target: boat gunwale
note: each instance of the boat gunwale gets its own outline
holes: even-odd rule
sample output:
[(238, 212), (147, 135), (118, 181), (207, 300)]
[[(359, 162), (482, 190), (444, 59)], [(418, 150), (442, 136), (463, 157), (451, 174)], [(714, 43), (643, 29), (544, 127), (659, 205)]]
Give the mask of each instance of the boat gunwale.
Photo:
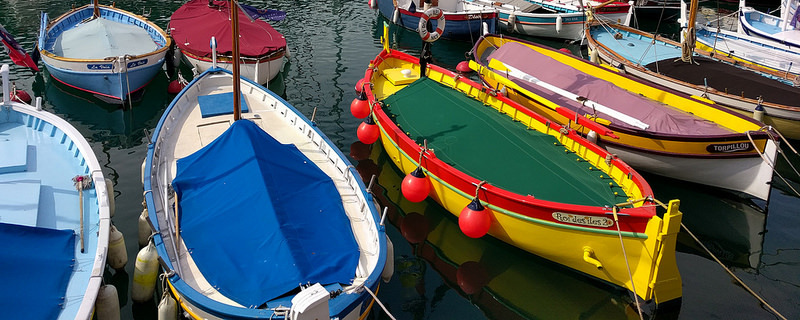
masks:
[[(482, 188), (488, 195), (503, 201), (493, 202), (492, 206), (522, 216), (550, 222), (542, 217), (533, 215), (529, 212), (520, 212), (505, 208), (535, 207), (558, 211), (569, 211), (573, 213), (595, 216), (608, 216), (612, 214), (612, 208), (596, 206), (568, 204), (524, 196), (486, 183)], [(388, 124), (387, 136), (396, 135), (391, 138), (405, 154), (418, 153), (422, 148), (402, 132), (382, 109), (370, 87), (365, 85), (366, 94), (374, 108), (374, 115), (378, 124)], [(438, 168), (461, 181), (454, 182), (474, 188), (480, 181), (441, 161), (429, 152), (423, 161), (435, 164)], [(623, 171), (637, 187), (642, 195), (652, 196), (652, 190), (642, 176), (628, 165), (617, 158), (613, 158), (611, 166)], [(403, 53), (398, 56), (393, 49), (392, 53), (381, 52), (377, 58), (369, 63), (375, 67), (367, 70), (364, 78), (366, 82), (370, 82), (373, 77), (373, 70), (377, 70), (380, 63), (390, 58), (394, 58), (417, 64), (417, 59)], [(641, 206), (632, 208), (621, 208), (619, 213), (624, 219), (649, 220), (656, 216), (654, 207), (646, 207)], [(550, 123), (550, 130), (559, 131), (560, 126), (547, 120), (510, 100), (498, 95), (498, 99), (542, 123)], [(587, 141), (578, 135), (574, 130), (570, 130), (567, 136), (588, 150), (599, 155), (609, 155), (607, 151)], [(457, 76), (450, 71), (434, 65), (428, 64), (429, 68), (452, 78)], [(459, 77), (457, 81), (463, 82), (488, 94), (483, 87), (467, 78)], [(451, 182), (447, 182), (461, 193), (468, 195), (475, 193), (472, 189), (468, 190)], [(580, 228), (585, 231), (603, 231), (603, 229), (589, 227), (585, 228)], [(620, 227), (626, 226), (624, 221), (620, 221)], [(556, 223), (563, 228), (566, 224)], [(644, 233), (644, 229), (639, 231), (633, 233)], [(415, 164), (417, 160), (411, 159)]]
[[(163, 211), (163, 207), (157, 206), (153, 193), (153, 160), (158, 157), (155, 152), (160, 142), (158, 138), (171, 111), (184, 96), (190, 94), (188, 90), (196, 90), (193, 85), (205, 78), (220, 73), (233, 74), (228, 70), (218, 67), (209, 69), (196, 77), (177, 95), (166, 109), (152, 133), (147, 148), (143, 174), (143, 191), (148, 213), (147, 220), (152, 230), (156, 230), (153, 234), (153, 240), (158, 253), (160, 265), (170, 274), (168, 283), (184, 298), (190, 302), (196, 307), (212, 314), (221, 314), (226, 317), (264, 319), (276, 318), (275, 308), (259, 309), (235, 306), (211, 299), (183, 280), (174, 267), (166, 248), (167, 242), (159, 232), (160, 228), (158, 221), (153, 221), (151, 215), (159, 216), (159, 208)], [(373, 199), (371, 194), (366, 191), (366, 187), (354, 166), (348, 164), (347, 171), (343, 172), (341, 176), (352, 175), (359, 189), (354, 191), (360, 193), (366, 204), (366, 210), (372, 214), (373, 224), (370, 228), (370, 233), (374, 232), (377, 243), (378, 255), (375, 259), (375, 267), (363, 277), (363, 282), (354, 286), (356, 291), (362, 286), (367, 286), (373, 290), (377, 290), (383, 266), (387, 260), (387, 253), (385, 249), (387, 245), (387, 237), (384, 226), (380, 225), (380, 214), (375, 206), (371, 205)], [(310, 130), (314, 130), (328, 148), (330, 153), (335, 152), (338, 158), (347, 161), (345, 156), (321, 130), (294, 107), (282, 98), (250, 79), (242, 77), (241, 80), (271, 96), (288, 109), (298, 115), (298, 119), (302, 119)], [(339, 300), (330, 299), (331, 311), (337, 310), (334, 315), (352, 312), (357, 305), (365, 301), (369, 297), (356, 292), (346, 293), (338, 296)], [(363, 251), (363, 246), (359, 245), (359, 251)], [(353, 271), (356, 276), (359, 268)], [(352, 220), (348, 215), (348, 221)]]

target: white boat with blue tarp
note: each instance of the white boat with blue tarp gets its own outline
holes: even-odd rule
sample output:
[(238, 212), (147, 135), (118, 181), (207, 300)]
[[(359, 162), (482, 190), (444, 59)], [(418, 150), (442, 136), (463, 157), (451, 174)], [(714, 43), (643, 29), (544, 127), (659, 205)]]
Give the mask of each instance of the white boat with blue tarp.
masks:
[(149, 221), (155, 233), (153, 239), (171, 291), (187, 314), (196, 319), (359, 319), (372, 308), (380, 277), (390, 277), (393, 263), (387, 261), (387, 236), (376, 205), (357, 172), (337, 147), (309, 120), (282, 98), (253, 81), (214, 66), (198, 76), (181, 91), (166, 110), (152, 136), (143, 168), (144, 192)]
[(0, 108), (0, 241), (5, 244), (0, 250), (0, 282), (4, 288), (0, 304), (3, 319), (92, 319), (99, 288), (102, 283), (108, 248), (110, 224), (110, 194), (100, 166), (90, 145), (78, 131), (63, 119), (41, 109), (41, 98), (36, 98), (36, 107), (11, 100), (9, 92), (9, 67), (3, 64), (1, 71), (3, 80), (3, 102)]
[(171, 38), (159, 27), (143, 17), (112, 6), (98, 5), (96, 0), (94, 3), (70, 10), (51, 22), (46, 13), (42, 12), (38, 42), (38, 50), (48, 71), (53, 78), (71, 87), (92, 93), (104, 100), (117, 103), (128, 100), (131, 94), (138, 92), (146, 86), (162, 68), (167, 50), (172, 44)]

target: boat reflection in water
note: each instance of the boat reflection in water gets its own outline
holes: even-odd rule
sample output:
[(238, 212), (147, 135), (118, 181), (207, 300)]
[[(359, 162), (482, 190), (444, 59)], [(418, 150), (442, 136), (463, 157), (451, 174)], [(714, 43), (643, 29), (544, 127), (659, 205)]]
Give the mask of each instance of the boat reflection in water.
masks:
[[(701, 243), (727, 266), (750, 269), (758, 269), (760, 263), (764, 241), (767, 212), (762, 206), (755, 202), (737, 196), (726, 191), (694, 184), (688, 188), (686, 182), (644, 174), (645, 178), (654, 185), (654, 192), (662, 197), (680, 197), (685, 200), (682, 204), (682, 211), (686, 213), (682, 223), (699, 239)], [(710, 258), (706, 251), (683, 229), (678, 236), (677, 251), (691, 253)]]
[[(402, 196), (400, 187), (403, 176), (392, 164), (379, 142), (369, 146), (356, 141), (351, 147), (351, 156), (358, 161), (357, 169), (366, 182), (373, 175), (377, 175), (372, 190), (379, 203), (387, 208), (386, 218), (396, 227), (411, 246), (415, 256), (422, 259), (439, 273), (446, 284), (481, 309), (485, 316), (494, 319), (585, 319), (634, 319), (639, 318), (634, 307), (629, 307), (633, 302), (626, 291), (585, 276), (490, 237), (469, 238), (460, 231), (456, 218), (431, 199), (414, 204)], [(397, 252), (395, 272), (402, 286), (408, 288), (419, 286), (418, 278), (427, 266), (416, 261), (420, 259), (403, 257)], [(415, 302), (405, 301), (404, 309)], [(437, 289), (436, 294), (445, 294)], [(425, 288), (415, 288), (419, 291)]]

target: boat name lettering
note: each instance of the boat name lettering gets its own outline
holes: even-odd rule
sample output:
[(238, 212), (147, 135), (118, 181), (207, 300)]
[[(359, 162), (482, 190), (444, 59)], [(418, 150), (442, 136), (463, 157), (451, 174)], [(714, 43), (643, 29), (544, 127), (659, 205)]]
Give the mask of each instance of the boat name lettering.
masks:
[(144, 59), (140, 60), (131, 62), (128, 62), (127, 67), (128, 68), (132, 68), (144, 65), (146, 65), (148, 61), (148, 59)]
[(112, 64), (87, 64), (87, 69), (92, 70), (110, 70), (113, 68)]
[(553, 212), (552, 217), (559, 222), (598, 227), (609, 227), (614, 225), (613, 220), (605, 217), (598, 217), (581, 215), (558, 212)]
[(724, 153), (744, 151), (749, 151), (753, 149), (753, 145), (748, 142), (736, 142), (738, 143), (718, 144), (712, 144), (707, 146), (706, 151), (714, 153)]
[(481, 17), (481, 15), (479, 14), (469, 14), (468, 16), (467, 14), (467, 19), (480, 19)]

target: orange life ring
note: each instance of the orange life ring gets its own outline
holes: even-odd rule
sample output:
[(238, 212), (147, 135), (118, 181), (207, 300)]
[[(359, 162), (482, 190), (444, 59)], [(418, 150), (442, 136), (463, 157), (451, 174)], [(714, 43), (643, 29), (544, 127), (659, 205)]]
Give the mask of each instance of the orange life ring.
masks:
[[(433, 42), (439, 39), (442, 34), (445, 27), (445, 17), (443, 11), (437, 7), (433, 7), (423, 12), (423, 13), (419, 21), (418, 30), (419, 34), (423, 41), (428, 42)], [(431, 18), (437, 20), (436, 30), (432, 32), (427, 31), (427, 23)]]

